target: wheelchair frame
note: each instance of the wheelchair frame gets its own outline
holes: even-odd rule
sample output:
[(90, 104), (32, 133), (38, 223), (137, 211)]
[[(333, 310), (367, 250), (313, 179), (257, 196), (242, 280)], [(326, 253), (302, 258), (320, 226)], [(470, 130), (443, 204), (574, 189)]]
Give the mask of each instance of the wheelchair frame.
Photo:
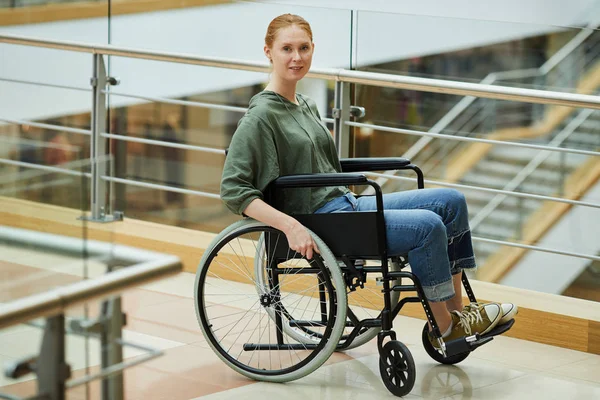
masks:
[[(358, 319), (348, 305), (346, 326), (352, 329), (343, 342), (337, 344), (336, 350), (348, 349), (363, 329), (381, 328), (377, 335), (378, 350), (380, 357), (380, 371), (385, 385), (395, 395), (402, 396), (410, 392), (414, 384), (415, 370), (410, 351), (397, 340), (393, 327), (393, 320), (407, 303), (421, 303), (434, 337), (438, 342), (442, 354), (437, 353), (435, 349), (427, 347), (426, 324), (423, 333), (423, 342), (429, 355), (440, 363), (453, 364), (464, 360), (472, 350), (492, 340), (495, 335), (505, 332), (512, 327), (514, 320), (483, 335), (476, 334), (465, 338), (444, 342), (438, 325), (434, 317), (419, 280), (413, 273), (401, 270), (389, 271), (382, 190), (379, 185), (357, 171), (410, 170), (415, 171), (419, 190), (424, 188), (424, 179), (422, 171), (408, 160), (401, 158), (355, 158), (341, 160), (342, 173), (293, 175), (280, 177), (273, 181), (265, 193), (265, 201), (278, 209), (278, 195), (282, 190), (331, 186), (368, 185), (374, 189), (377, 207), (376, 211), (292, 215), (296, 219), (321, 238), (336, 258), (344, 261), (344, 267), (340, 268), (350, 292), (364, 286), (368, 273), (381, 273), (381, 277), (384, 306), (377, 318)], [(293, 273), (276, 267), (268, 268), (269, 280), (276, 293), (260, 299), (262, 306), (275, 305), (276, 344), (244, 344), (243, 350), (264, 350), (315, 349), (323, 344), (285, 344), (282, 314), (286, 311), (279, 301), (279, 274)], [(319, 294), (321, 321), (313, 321), (289, 319), (290, 326), (301, 329), (328, 324), (325, 294), (319, 283)], [(268, 265), (289, 259), (289, 247), (286, 240), (279, 240), (274, 244), (265, 245)], [(408, 369), (407, 380), (394, 380), (394, 357), (402, 357)], [(461, 282), (471, 303), (477, 301), (467, 277), (464, 273)], [(394, 306), (391, 299), (392, 292), (416, 292), (417, 296), (403, 297)], [(357, 259), (380, 260), (381, 266), (371, 267), (355, 265)], [(318, 267), (294, 269), (293, 274), (316, 274), (320, 281)], [(406, 267), (406, 257), (396, 256), (396, 261)], [(401, 284), (404, 277), (413, 283), (407, 285)], [(364, 235), (365, 230), (376, 234)], [(338, 228), (332, 231), (331, 226)], [(298, 255), (293, 258), (303, 258)]]
[[(377, 210), (373, 212), (353, 212), (322, 214), (309, 214), (293, 215), (297, 220), (317, 234), (331, 249), (336, 256), (342, 258), (351, 274), (357, 279), (356, 285), (364, 284), (367, 273), (382, 273), (384, 305), (380, 318), (362, 320), (354, 328), (348, 339), (338, 347), (339, 351), (347, 348), (363, 327), (382, 327), (378, 340), (380, 350), (384, 339), (390, 335), (394, 341), (396, 336), (392, 330), (394, 319), (406, 303), (421, 303), (423, 307), (428, 321), (432, 328), (432, 332), (437, 339), (441, 339), (441, 333), (430, 308), (418, 279), (414, 274), (404, 271), (389, 272), (382, 188), (374, 181), (361, 174), (353, 173), (357, 171), (400, 170), (411, 170), (416, 173), (418, 189), (424, 189), (424, 177), (422, 171), (408, 160), (401, 158), (353, 158), (355, 159), (340, 159), (343, 173), (327, 174), (314, 174), (283, 176), (273, 181), (265, 196), (267, 203), (277, 206), (276, 192), (283, 189), (332, 186), (365, 185), (371, 186), (375, 191)], [(362, 237), (354, 232), (352, 227), (360, 224), (362, 230), (375, 229), (375, 241), (361, 241), (360, 250), (355, 248), (357, 238)], [(353, 266), (352, 256), (371, 259), (378, 258), (381, 262), (381, 267), (363, 267), (358, 269)], [(418, 297), (405, 297), (392, 309), (390, 295), (392, 291), (405, 292), (417, 292)], [(464, 273), (461, 280), (470, 301), (477, 302), (467, 277)], [(412, 281), (413, 285), (390, 285), (391, 281), (407, 278)], [(328, 228), (333, 225), (342, 227), (334, 232)], [(370, 214), (375, 214), (375, 221)], [(281, 244), (282, 248), (288, 244)]]

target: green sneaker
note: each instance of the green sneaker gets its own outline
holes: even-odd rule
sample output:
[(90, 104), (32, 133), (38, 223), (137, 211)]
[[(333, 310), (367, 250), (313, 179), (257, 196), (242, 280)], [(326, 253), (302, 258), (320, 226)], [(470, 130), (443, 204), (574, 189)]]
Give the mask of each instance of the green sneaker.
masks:
[[(502, 303), (500, 304), (502, 311), (502, 315), (498, 325), (502, 325), (508, 322), (513, 319), (517, 315), (518, 311), (518, 307), (514, 304), (510, 303)], [(467, 305), (463, 308), (463, 312), (468, 312), (472, 310), (480, 307), (483, 303), (472, 303)]]
[[(475, 306), (471, 305), (468, 312), (463, 309), (463, 312), (457, 311), (452, 311), (451, 314), (453, 325), (450, 334), (443, 338), (445, 342), (477, 334), (484, 334), (492, 330), (499, 322), (502, 316), (502, 310), (500, 305), (495, 303), (486, 303)], [(431, 343), (435, 348), (439, 348), (437, 341), (430, 333), (429, 338)]]

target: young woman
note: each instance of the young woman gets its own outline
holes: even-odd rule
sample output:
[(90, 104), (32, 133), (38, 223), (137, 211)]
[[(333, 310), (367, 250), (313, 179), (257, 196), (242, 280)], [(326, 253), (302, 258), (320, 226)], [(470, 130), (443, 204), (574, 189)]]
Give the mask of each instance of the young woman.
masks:
[[(263, 193), (271, 181), (280, 176), (293, 174), (342, 172), (332, 137), (322, 122), (315, 103), (311, 99), (296, 92), (297, 83), (309, 72), (315, 47), (310, 26), (302, 17), (286, 13), (274, 19), (269, 25), (265, 39), (264, 53), (272, 65), (271, 79), (266, 89), (251, 99), (248, 111), (240, 121), (231, 143), (225, 163), (221, 186), (221, 197), (229, 209), (237, 214), (244, 214), (282, 231), (286, 236), (291, 248), (310, 259), (318, 249), (304, 226), (288, 214), (375, 210), (374, 197), (355, 198), (345, 186), (295, 190), (285, 194), (284, 209), (278, 210), (263, 202)], [(463, 308), (461, 279), (463, 270), (475, 267), (465, 199), (460, 192), (449, 189), (422, 189), (384, 195), (384, 210), (389, 255), (408, 254), (412, 271), (419, 279), (444, 338), (448, 340), (477, 333), (482, 334), (513, 318), (517, 310), (513, 304), (471, 304)]]

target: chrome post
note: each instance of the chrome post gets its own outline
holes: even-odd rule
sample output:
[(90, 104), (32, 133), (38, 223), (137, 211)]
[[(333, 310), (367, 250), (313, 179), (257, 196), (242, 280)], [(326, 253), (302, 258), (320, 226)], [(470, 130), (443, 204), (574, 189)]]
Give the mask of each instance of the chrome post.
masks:
[(66, 363), (65, 356), (65, 322), (64, 313), (56, 316), (48, 318), (45, 325), (40, 354), (35, 364), (35, 371), (37, 375), (38, 387), (38, 394), (44, 398), (52, 400), (65, 400), (65, 382), (71, 375), (70, 366)]
[(99, 54), (93, 54), (93, 75), (91, 79), (92, 95), (91, 136), (90, 141), (91, 151), (90, 155), (91, 161), (91, 220), (96, 221), (103, 221), (108, 211), (107, 196), (107, 182), (102, 180), (102, 176), (107, 175), (108, 171), (107, 165), (104, 159), (106, 152), (106, 140), (101, 136), (106, 130), (106, 101), (104, 90), (107, 85), (107, 75), (103, 56)]
[[(105, 322), (101, 334), (101, 360), (102, 370), (105, 370), (112, 366), (123, 362), (122, 329), (124, 325), (125, 317), (121, 309), (121, 298), (117, 297), (106, 301), (102, 304), (102, 315), (101, 319)], [(102, 400), (123, 400), (123, 374), (122, 373), (107, 377), (102, 379)]]
[(334, 140), (340, 158), (344, 158), (349, 157), (350, 127), (343, 122), (350, 120), (350, 84), (345, 82), (335, 81), (334, 106), (332, 113), (334, 120)]

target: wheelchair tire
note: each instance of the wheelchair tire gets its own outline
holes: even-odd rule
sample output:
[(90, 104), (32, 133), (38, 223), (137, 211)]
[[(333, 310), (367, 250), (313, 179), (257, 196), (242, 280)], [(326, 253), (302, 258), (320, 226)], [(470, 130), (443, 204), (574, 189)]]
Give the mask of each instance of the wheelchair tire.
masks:
[[(212, 349), (232, 369), (252, 379), (273, 382), (286, 382), (304, 377), (322, 365), (334, 351), (344, 330), (347, 302), (344, 279), (337, 266), (334, 256), (320, 238), (309, 231), (322, 252), (311, 260), (295, 258), (275, 265), (262, 261), (263, 270), (259, 270), (260, 276), (269, 275), (268, 284), (256, 278), (255, 257), (259, 254), (256, 246), (260, 237), (267, 234), (270, 239), (277, 240), (282, 237), (283, 233), (255, 220), (247, 219), (233, 224), (215, 237), (204, 254), (197, 270), (194, 290), (196, 314), (204, 336)], [(320, 333), (320, 339), (309, 344), (299, 343), (285, 334), (283, 327), (291, 317), (289, 310), (295, 311), (315, 302), (321, 304), (324, 318), (322, 325), (312, 328)], [(314, 299), (315, 290), (321, 297)], [(281, 319), (282, 323), (278, 325), (276, 319)]]
[(448, 357), (444, 357), (444, 355), (433, 346), (429, 340), (428, 334), (429, 328), (428, 323), (425, 323), (422, 333), (422, 339), (423, 345), (426, 351), (430, 357), (441, 364), (452, 365), (459, 363), (465, 359), (469, 356), (470, 352), (458, 354), (454, 356)]
[(379, 367), (382, 380), (387, 389), (396, 396), (402, 397), (410, 393), (414, 386), (416, 378), (416, 369), (413, 357), (409, 349), (401, 341), (391, 340), (384, 345), (381, 351), (382, 357), (380, 358)]
[[(283, 329), (286, 334), (301, 343), (310, 344), (320, 340), (318, 333), (314, 332), (307, 328), (292, 327), (290, 324), (284, 324)], [(368, 328), (363, 328), (354, 339), (351, 344), (344, 348), (343, 351), (356, 348), (368, 342), (377, 336), (381, 329), (380, 327), (370, 327)], [(259, 240), (257, 247), (258, 254), (255, 260), (260, 260), (264, 251), (264, 241), (262, 236)], [(400, 296), (400, 292), (391, 292), (391, 304), (394, 305), (398, 303)], [(340, 339), (340, 345), (347, 339), (352, 328), (346, 327)], [(361, 307), (362, 314), (367, 313), (369, 318), (380, 318), (380, 315), (375, 314)], [(353, 295), (358, 297), (361, 294), (357, 291), (364, 290), (359, 288), (354, 292), (347, 293), (349, 303)], [(397, 263), (390, 261), (390, 271), (395, 271), (400, 269)], [(275, 315), (274, 310), (268, 309), (270, 316), (274, 321)], [(349, 310), (354, 311), (358, 311), (356, 306), (348, 305)], [(259, 281), (263, 275), (256, 273), (257, 279)], [(260, 269), (262, 267), (258, 264), (254, 264), (256, 269)]]

